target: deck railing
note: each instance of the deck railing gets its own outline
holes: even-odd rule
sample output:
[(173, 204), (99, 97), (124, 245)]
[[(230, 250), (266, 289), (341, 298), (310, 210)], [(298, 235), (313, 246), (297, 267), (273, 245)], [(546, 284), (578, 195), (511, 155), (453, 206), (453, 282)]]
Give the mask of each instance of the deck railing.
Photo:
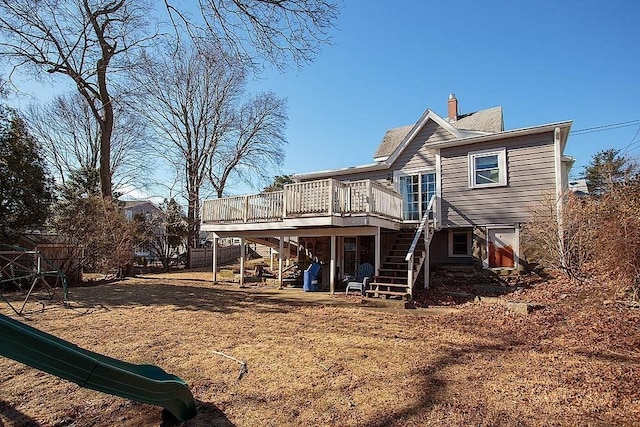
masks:
[(378, 183), (370, 180), (343, 182), (332, 179), (321, 180), (285, 185), (282, 191), (264, 193), (246, 196), (237, 196), (203, 201), (202, 217), (203, 223), (236, 223), (280, 221), (284, 219), (308, 216), (324, 216), (358, 214), (372, 214), (397, 220), (401, 220), (402, 203), (400, 195)]

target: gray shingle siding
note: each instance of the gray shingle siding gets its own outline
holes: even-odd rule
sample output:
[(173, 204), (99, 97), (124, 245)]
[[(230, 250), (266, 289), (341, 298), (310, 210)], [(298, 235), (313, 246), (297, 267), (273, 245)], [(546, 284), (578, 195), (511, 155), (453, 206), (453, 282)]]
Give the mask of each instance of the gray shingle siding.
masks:
[(455, 137), (432, 121), (430, 119), (423, 128), (414, 138), (410, 144), (401, 154), (396, 160), (391, 167), (392, 170), (407, 170), (427, 168), (431, 168), (435, 169), (435, 151), (425, 146), (427, 142), (432, 143), (453, 140)]
[[(540, 201), (546, 194), (553, 194), (555, 187), (555, 174), (553, 132), (543, 134), (505, 139), (499, 141), (442, 149), (441, 153), (442, 171), (442, 207), (443, 223), (444, 227), (495, 224), (509, 224), (529, 221), (530, 217), (530, 208), (536, 201)], [(468, 153), (472, 151), (497, 149), (506, 147), (507, 179), (507, 186), (499, 187), (469, 189)]]

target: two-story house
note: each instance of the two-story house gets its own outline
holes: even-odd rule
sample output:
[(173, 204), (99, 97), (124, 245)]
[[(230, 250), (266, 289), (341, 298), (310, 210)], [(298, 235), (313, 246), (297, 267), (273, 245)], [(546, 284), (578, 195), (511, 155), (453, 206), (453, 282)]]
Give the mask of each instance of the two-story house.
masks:
[(262, 237), (298, 237), (302, 245), (318, 252), (318, 238), (327, 243), (320, 246), (330, 271), (330, 291), (334, 291), (342, 273), (350, 273), (359, 262), (369, 262), (375, 265), (375, 277), (367, 291), (371, 295), (399, 295), (411, 297), (416, 286), (428, 286), (430, 264), (476, 264), (479, 268), (516, 269), (520, 266), (519, 230), (530, 218), (530, 207), (552, 193), (559, 198), (568, 185), (568, 175), (573, 159), (563, 155), (572, 121), (567, 121), (504, 131), (502, 108), (497, 107), (466, 114), (459, 114), (457, 98), (452, 94), (448, 101), (448, 116), (442, 117), (428, 108), (414, 124), (388, 130), (373, 156), (373, 163), (353, 167), (294, 175), (295, 183), (286, 185), (283, 191), (210, 200), (203, 202), (202, 230), (213, 232), (215, 238), (232, 236), (247, 239)]
[[(165, 213), (152, 202), (147, 200), (140, 201), (124, 201), (123, 210), (127, 221), (131, 221), (136, 217), (148, 224), (155, 240), (161, 240), (165, 233), (165, 228), (161, 221), (157, 221), (158, 218), (165, 218)], [(158, 256), (156, 249), (150, 243), (146, 242), (137, 245), (133, 250), (134, 257), (145, 260), (145, 263), (154, 261)]]

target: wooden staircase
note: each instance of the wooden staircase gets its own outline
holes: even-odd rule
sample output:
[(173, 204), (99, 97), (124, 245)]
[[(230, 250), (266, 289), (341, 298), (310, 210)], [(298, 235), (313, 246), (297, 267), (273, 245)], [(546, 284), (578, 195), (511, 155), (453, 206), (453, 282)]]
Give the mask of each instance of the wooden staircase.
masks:
[[(264, 247), (257, 250), (258, 254), (264, 258), (269, 258), (269, 252), (268, 248), (272, 248), (278, 251), (280, 242), (278, 238), (270, 237), (264, 237), (260, 238), (256, 237), (247, 238), (248, 241), (253, 242)], [(284, 255), (289, 254), (289, 258), (292, 259), (297, 258), (297, 251), (298, 241), (284, 241), (283, 243)]]
[[(387, 252), (382, 259), (381, 266), (379, 273), (373, 280), (366, 291), (367, 296), (376, 297), (400, 297), (404, 299), (410, 299), (411, 293), (408, 283), (408, 265), (405, 258), (414, 238), (415, 230), (403, 230), (396, 233), (395, 241), (391, 246), (387, 248)], [(415, 251), (415, 257), (423, 260), (425, 255), (423, 239), (420, 239)], [(413, 271), (417, 277), (418, 272)]]
[(386, 298), (393, 297), (400, 297), (408, 300), (412, 299), (414, 285), (421, 274), (425, 265), (425, 271), (423, 275), (424, 285), (428, 287), (428, 265), (429, 261), (428, 248), (434, 233), (438, 226), (438, 221), (435, 215), (437, 200), (436, 196), (432, 196), (420, 225), (415, 229), (402, 230), (396, 233), (395, 241), (387, 250), (386, 254), (381, 260), (381, 266), (378, 273), (365, 291), (366, 296), (378, 297), (382, 295)]

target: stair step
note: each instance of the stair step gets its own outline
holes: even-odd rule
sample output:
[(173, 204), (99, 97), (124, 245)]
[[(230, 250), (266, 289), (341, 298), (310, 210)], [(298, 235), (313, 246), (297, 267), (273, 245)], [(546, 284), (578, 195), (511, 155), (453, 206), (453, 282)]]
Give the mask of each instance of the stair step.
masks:
[(368, 290), (364, 293), (368, 295), (370, 294), (374, 296), (377, 294), (378, 295), (395, 296), (399, 296), (404, 297), (410, 295), (406, 292), (389, 291), (385, 291), (377, 290), (379, 291), (373, 290)]
[(388, 288), (389, 290), (392, 288), (399, 288), (404, 290), (408, 289), (407, 284), (405, 283), (384, 283), (374, 282), (369, 285), (370, 289), (373, 290), (384, 290), (384, 288)]
[(387, 286), (402, 287), (407, 287), (407, 278), (405, 277), (383, 277), (384, 281), (383, 285)]
[(395, 271), (381, 270), (379, 274), (375, 276), (376, 281), (378, 279), (382, 281), (386, 278), (391, 278), (395, 279), (399, 278), (403, 278), (407, 281), (407, 271), (405, 270), (401, 271), (397, 270)]

